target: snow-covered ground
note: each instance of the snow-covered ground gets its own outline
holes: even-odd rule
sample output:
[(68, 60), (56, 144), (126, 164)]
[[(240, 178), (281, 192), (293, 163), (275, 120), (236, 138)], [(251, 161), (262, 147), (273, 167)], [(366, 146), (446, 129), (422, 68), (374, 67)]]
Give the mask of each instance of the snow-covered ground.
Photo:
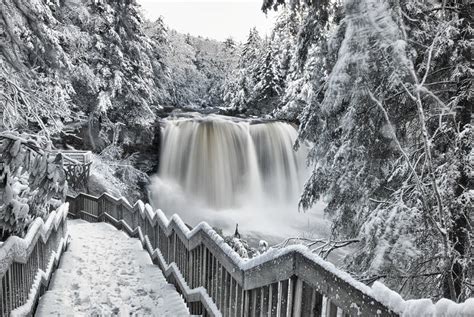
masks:
[(130, 316), (190, 316), (183, 300), (172, 285), (167, 283), (160, 269), (153, 264), (147, 252), (143, 250), (139, 240), (130, 238), (124, 233), (105, 223), (89, 223), (78, 220), (68, 221), (69, 232), (72, 239), (68, 250), (62, 257), (60, 266), (54, 275), (49, 291), (44, 294), (40, 300), (36, 316), (76, 316), (80, 315), (95, 316), (113, 315)]

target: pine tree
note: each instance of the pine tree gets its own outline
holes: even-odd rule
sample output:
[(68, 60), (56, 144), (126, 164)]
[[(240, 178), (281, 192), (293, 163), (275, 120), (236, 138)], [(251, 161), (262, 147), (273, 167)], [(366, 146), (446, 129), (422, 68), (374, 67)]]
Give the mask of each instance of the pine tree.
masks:
[(224, 89), (224, 100), (227, 104), (227, 107), (234, 111), (245, 112), (249, 109), (252, 109), (254, 105), (253, 92), (255, 86), (258, 81), (258, 77), (259, 63), (261, 59), (262, 40), (256, 28), (255, 27), (250, 30), (247, 41), (243, 44), (237, 68), (226, 82), (226, 86)]
[(224, 47), (224, 51), (225, 50), (231, 54), (234, 54), (235, 51), (237, 46), (236, 42), (231, 38), (227, 38), (223, 43)]
[(283, 88), (284, 78), (279, 67), (275, 67), (274, 61), (274, 53), (271, 49), (270, 43), (267, 40), (262, 51), (262, 58), (259, 62), (255, 73), (256, 83), (253, 89), (252, 98), (252, 104), (258, 105), (258, 109), (263, 112), (262, 108), (267, 107), (268, 104), (276, 101), (275, 97), (278, 97)]
[(3, 112), (7, 128), (28, 127), (33, 131), (42, 129), (43, 133), (59, 132), (66, 123), (84, 119), (84, 113), (88, 113), (90, 123), (100, 121), (106, 125), (110, 121), (127, 121), (145, 127), (153, 121), (154, 113), (162, 98), (162, 84), (166, 79), (159, 54), (154, 50), (159, 44), (146, 37), (143, 32), (143, 26), (137, 4), (133, 1), (114, 1), (40, 2), (32, 7), (28, 1), (16, 0), (0, 4), (4, 18), (0, 22), (4, 30), (0, 58), (0, 71), (2, 90), (6, 92), (0, 96), (7, 106)]
[[(472, 184), (466, 177), (473, 166), (469, 160), (472, 150), (472, 127), (470, 121), (472, 110), (468, 106), (470, 84), (467, 80), (473, 69), (466, 62), (470, 56), (465, 44), (473, 36), (468, 32), (470, 20), (464, 13), (470, 5), (459, 2), (448, 8), (436, 3), (361, 1), (348, 1), (343, 5), (326, 2), (312, 3), (298, 37), (297, 54), (301, 75), (289, 77), (308, 88), (300, 89), (290, 82), (286, 91), (286, 110), (295, 101), (304, 106), (300, 129), (300, 141), (311, 141), (310, 161), (314, 164), (313, 174), (306, 184), (301, 203), (302, 208), (309, 208), (315, 201), (325, 198), (328, 203), (326, 210), (332, 217), (334, 235), (341, 237), (358, 237), (362, 239), (362, 247), (348, 259), (348, 268), (360, 275), (372, 279), (382, 278), (391, 286), (403, 285), (397, 290), (409, 296), (447, 297), (458, 301), (472, 295), (472, 231), (469, 226), (469, 215), (472, 211)], [(264, 8), (279, 7), (284, 1), (265, 1)], [(299, 2), (291, 2), (297, 9)]]

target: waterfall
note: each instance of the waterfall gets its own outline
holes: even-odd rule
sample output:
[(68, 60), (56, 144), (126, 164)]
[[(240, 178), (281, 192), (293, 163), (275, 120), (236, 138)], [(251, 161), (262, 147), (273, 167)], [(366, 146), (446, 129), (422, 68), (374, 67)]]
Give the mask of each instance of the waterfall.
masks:
[(282, 227), (288, 232), (294, 227), (309, 226), (315, 215), (299, 213), (297, 209), (300, 195), (308, 173), (305, 163), (306, 152), (304, 148), (294, 152), (293, 145), (297, 137), (297, 131), (291, 124), (282, 122), (258, 122), (250, 120), (234, 119), (216, 115), (167, 119), (162, 129), (162, 144), (159, 173), (153, 180), (150, 190), (150, 197), (155, 207), (160, 208), (167, 214), (177, 213), (189, 224), (194, 225), (203, 220), (221, 228), (231, 230), (237, 222), (242, 229), (260, 233), (264, 231), (271, 235), (280, 235)]
[(290, 124), (281, 122), (255, 123), (248, 121), (233, 121), (217, 116), (211, 116), (202, 120), (185, 118), (167, 121), (164, 129), (159, 174), (162, 179), (177, 183), (186, 194), (208, 207), (218, 209), (238, 206), (250, 200), (263, 199), (270, 196), (284, 202), (297, 198), (301, 188), (301, 165), (305, 157), (291, 149), (296, 136), (296, 131)]

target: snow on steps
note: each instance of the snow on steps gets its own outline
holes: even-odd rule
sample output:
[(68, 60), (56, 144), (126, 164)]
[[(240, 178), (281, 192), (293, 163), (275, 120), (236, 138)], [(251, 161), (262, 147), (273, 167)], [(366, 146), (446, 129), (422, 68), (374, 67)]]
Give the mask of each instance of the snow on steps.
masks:
[[(13, 236), (9, 238), (4, 242), (0, 244), (0, 277), (4, 277), (7, 272), (14, 262), (24, 264), (28, 262), (30, 255), (40, 239), (46, 245), (53, 231), (58, 231), (60, 226), (65, 224), (69, 206), (67, 203), (62, 205), (56, 210), (51, 212), (45, 222), (39, 218), (33, 221), (29, 228), (27, 233), (24, 238)], [(25, 302), (10, 313), (11, 316), (23, 316), (32, 314), (34, 306), (40, 295), (42, 288), (46, 288), (50, 280), (52, 272), (58, 264), (62, 254), (68, 245), (67, 227), (64, 227), (63, 236), (59, 238), (58, 246), (52, 252), (50, 257), (46, 260), (47, 265), (45, 271), (38, 268), (34, 276), (31, 288), (28, 290), (16, 290), (19, 291), (25, 291), (28, 295)], [(0, 315), (9, 307), (2, 308), (0, 304)], [(3, 302), (2, 296), (9, 295), (1, 293), (0, 302)]]
[[(106, 215), (109, 221), (117, 227), (122, 228), (132, 237), (138, 237), (142, 244), (146, 249), (154, 262), (157, 261), (159, 266), (163, 272), (164, 276), (168, 279), (173, 276), (186, 302), (201, 302), (204, 306), (206, 311), (210, 312), (211, 316), (223, 316), (212, 299), (208, 294), (206, 289), (202, 287), (191, 289), (183, 277), (175, 262), (168, 264), (159, 250), (160, 249), (153, 249), (149, 240), (148, 236), (143, 235), (141, 228), (137, 228), (134, 230), (123, 220), (119, 221), (107, 214)], [(144, 207), (143, 203), (139, 200), (138, 205)], [(124, 201), (128, 203), (125, 199)]]
[(78, 315), (107, 316), (113, 315), (130, 316), (190, 316), (183, 300), (172, 285), (167, 283), (160, 269), (153, 264), (147, 252), (143, 250), (140, 241), (129, 237), (123, 232), (106, 223), (90, 223), (80, 220), (73, 220), (68, 222), (69, 232), (71, 236), (71, 242), (67, 252), (63, 255), (60, 266), (55, 273), (49, 290), (41, 297), (36, 316)]
[[(469, 299), (460, 305), (447, 299), (440, 300), (435, 304), (429, 299), (403, 300), (399, 294), (385, 287), (382, 283), (377, 282), (370, 287), (352, 278), (349, 274), (338, 269), (332, 264), (320, 258), (304, 246), (290, 246), (283, 249), (273, 249), (253, 259), (242, 259), (207, 223), (202, 222), (191, 230), (187, 227), (178, 215), (173, 215), (169, 220), (161, 210), (154, 211), (150, 205), (138, 201), (132, 206), (125, 198), (116, 198), (108, 194), (104, 194), (99, 197), (84, 194), (80, 194), (75, 197), (69, 197), (70, 202), (80, 198), (91, 199), (97, 202), (106, 201), (120, 205), (133, 213), (138, 213), (141, 219), (148, 220), (150, 226), (161, 225), (168, 237), (174, 231), (181, 240), (187, 242), (186, 249), (191, 250), (199, 244), (204, 242), (202, 236), (208, 237), (213, 244), (212, 250), (222, 253), (234, 267), (243, 273), (257, 269), (261, 266), (273, 262), (278, 262), (283, 257), (289, 255), (297, 255), (333, 276), (345, 285), (373, 299), (372, 304), (380, 303), (398, 315), (403, 316), (445, 316), (474, 317), (474, 299)], [(125, 229), (129, 235), (138, 237), (150, 254), (153, 260), (157, 261), (167, 277), (173, 276), (186, 300), (192, 302), (200, 300), (211, 314), (217, 316), (222, 315), (204, 287), (191, 289), (174, 262), (167, 264), (161, 251), (153, 248), (148, 237), (143, 234), (143, 230), (138, 226), (134, 229), (123, 219), (118, 220), (110, 214), (118, 211), (107, 210), (102, 214), (98, 215), (97, 219), (107, 221), (119, 228)], [(74, 212), (81, 212), (79, 209)]]

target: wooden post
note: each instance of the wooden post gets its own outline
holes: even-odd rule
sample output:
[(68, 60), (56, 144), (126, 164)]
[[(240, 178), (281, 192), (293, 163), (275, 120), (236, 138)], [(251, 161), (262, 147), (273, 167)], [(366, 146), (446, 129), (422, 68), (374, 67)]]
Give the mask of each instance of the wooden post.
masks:
[(300, 279), (296, 278), (295, 289), (294, 293), (293, 306), (293, 316), (298, 317), (302, 316), (302, 305), (303, 285), (303, 281)]
[(222, 267), (221, 263), (218, 262), (217, 264), (216, 279), (216, 304), (220, 311), (221, 310), (222, 312), (222, 277), (221, 273), (222, 271)]
[(237, 283), (236, 284), (236, 303), (235, 316), (237, 317), (243, 315), (244, 307), (244, 292), (241, 286)]
[(195, 286), (194, 279), (195, 274), (194, 271), (195, 266), (194, 265), (194, 259), (193, 252), (190, 252), (189, 256), (188, 267), (189, 272), (188, 283), (189, 286), (192, 290)]
[(250, 291), (246, 290), (243, 290), (243, 313), (244, 317), (248, 317), (249, 316), (250, 306)]
[(176, 243), (177, 245), (176, 240), (176, 234), (173, 230), (172, 239), (172, 244), (173, 254), (172, 261), (170, 262), (175, 262), (176, 264)]
[(333, 304), (329, 298), (327, 300), (327, 306), (326, 304), (327, 310), (327, 317), (337, 317), (337, 314), (338, 308), (334, 303)]
[(261, 316), (268, 316), (269, 314), (269, 302), (271, 302), (270, 293), (270, 286), (265, 286), (261, 288), (261, 302), (260, 306), (261, 312)]
[(229, 275), (228, 294), (228, 311), (225, 313), (228, 314), (230, 316), (234, 316), (235, 310), (235, 299), (234, 301), (235, 293), (234, 280), (230, 274), (229, 272), (228, 277)]
[(201, 251), (201, 255), (200, 262), (201, 263), (200, 268), (200, 275), (201, 279), (199, 283), (199, 286), (203, 286), (205, 285), (206, 277), (206, 267), (205, 248), (203, 244), (201, 244), (200, 247)]

